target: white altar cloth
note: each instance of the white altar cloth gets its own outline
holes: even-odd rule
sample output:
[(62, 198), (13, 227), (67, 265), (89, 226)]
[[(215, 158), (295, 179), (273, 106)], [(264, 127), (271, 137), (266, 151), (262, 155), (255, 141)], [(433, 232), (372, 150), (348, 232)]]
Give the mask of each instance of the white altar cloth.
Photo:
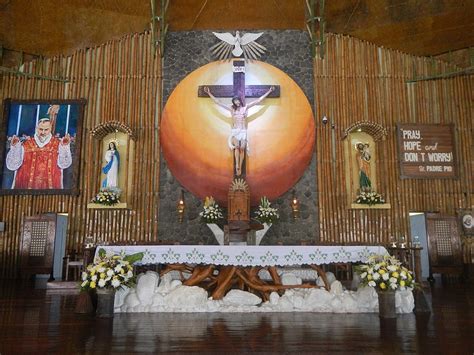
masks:
[(387, 250), (382, 246), (241, 246), (193, 245), (152, 245), (102, 246), (98, 245), (96, 251), (96, 258), (100, 249), (104, 249), (107, 254), (126, 255), (143, 252), (145, 257), (135, 265), (180, 263), (185, 264), (204, 264), (246, 266), (288, 266), (297, 265), (360, 262), (366, 262), (371, 255), (388, 255)]

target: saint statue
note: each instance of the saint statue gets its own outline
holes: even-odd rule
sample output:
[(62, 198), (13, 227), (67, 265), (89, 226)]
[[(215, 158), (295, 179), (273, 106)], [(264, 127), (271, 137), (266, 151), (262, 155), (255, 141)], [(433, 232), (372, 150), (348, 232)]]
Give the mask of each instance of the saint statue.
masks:
[(232, 99), (232, 105), (226, 105), (213, 96), (208, 87), (204, 87), (204, 91), (216, 104), (230, 112), (232, 117), (232, 126), (231, 133), (228, 140), (228, 146), (234, 153), (236, 175), (240, 176), (242, 172), (242, 166), (245, 156), (245, 152), (248, 151), (247, 122), (248, 109), (258, 104), (266, 98), (274, 89), (273, 85), (266, 93), (259, 98), (245, 105), (244, 106), (239, 96)]
[(118, 188), (118, 176), (120, 161), (120, 156), (116, 146), (115, 142), (111, 141), (108, 146), (108, 150), (105, 153), (105, 157), (106, 165), (101, 169), (106, 176), (106, 177), (102, 183), (102, 188)]
[(371, 159), (371, 155), (369, 149), (369, 144), (367, 143), (358, 142), (355, 146), (357, 153), (357, 159), (359, 167), (359, 186), (361, 191), (371, 191), (372, 185), (370, 178)]

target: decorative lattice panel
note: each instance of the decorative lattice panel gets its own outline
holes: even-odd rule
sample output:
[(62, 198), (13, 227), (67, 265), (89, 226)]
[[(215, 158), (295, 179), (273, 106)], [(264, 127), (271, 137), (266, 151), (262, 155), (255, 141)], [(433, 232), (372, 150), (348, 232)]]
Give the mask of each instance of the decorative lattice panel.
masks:
[(38, 221), (32, 222), (31, 231), (31, 239), (29, 253), (30, 256), (41, 256), (39, 257), (45, 256), (46, 252), (46, 248), (48, 236), (48, 221)]
[(453, 252), (451, 238), (451, 231), (450, 222), (443, 220), (435, 221), (436, 238), (436, 242), (437, 254), (440, 256), (452, 256)]

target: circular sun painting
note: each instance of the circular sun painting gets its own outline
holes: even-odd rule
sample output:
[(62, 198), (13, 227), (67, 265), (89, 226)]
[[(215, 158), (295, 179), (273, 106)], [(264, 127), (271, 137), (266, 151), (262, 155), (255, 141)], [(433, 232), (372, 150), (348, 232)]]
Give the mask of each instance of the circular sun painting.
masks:
[[(228, 141), (232, 126), (232, 118), (230, 112), (218, 105), (208, 97), (198, 97), (198, 86), (226, 85), (233, 86), (233, 75), (232, 62), (220, 61), (207, 64), (192, 72), (179, 83), (170, 96), (165, 106), (161, 124), (161, 142), (163, 153), (169, 168), (177, 180), (188, 190), (203, 200), (207, 196), (212, 196), (221, 204), (227, 203), (227, 196), (233, 177), (233, 154), (228, 145)], [(290, 189), (300, 178), (311, 160), (315, 139), (315, 128), (311, 106), (302, 90), (286, 73), (271, 65), (257, 61), (246, 63), (245, 74), (245, 85), (267, 85), (280, 86), (280, 94), (278, 98), (267, 98), (249, 109), (247, 117), (248, 129), (248, 151), (246, 161), (246, 179), (250, 187), (252, 205), (257, 205), (261, 196), (266, 196), (271, 200), (278, 197)], [(226, 105), (231, 105), (231, 97), (217, 99)], [(246, 98), (247, 104), (257, 98)]]

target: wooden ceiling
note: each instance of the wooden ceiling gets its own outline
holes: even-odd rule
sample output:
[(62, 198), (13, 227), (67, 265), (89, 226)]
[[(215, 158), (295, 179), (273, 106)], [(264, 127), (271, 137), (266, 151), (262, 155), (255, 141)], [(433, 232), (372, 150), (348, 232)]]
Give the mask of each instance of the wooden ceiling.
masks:
[[(94, 46), (129, 33), (140, 32), (149, 29), (150, 16), (150, 0), (0, 0), (0, 43), (4, 48), (42, 55), (67, 54), (78, 48)], [(474, 0), (326, 0), (325, 16), (328, 32), (347, 34), (386, 47), (417, 55), (434, 55), (474, 46)], [(170, 30), (175, 31), (218, 29), (232, 30), (243, 29), (305, 29), (305, 0), (170, 0), (168, 15)], [(161, 0), (156, 0), (158, 7)]]

